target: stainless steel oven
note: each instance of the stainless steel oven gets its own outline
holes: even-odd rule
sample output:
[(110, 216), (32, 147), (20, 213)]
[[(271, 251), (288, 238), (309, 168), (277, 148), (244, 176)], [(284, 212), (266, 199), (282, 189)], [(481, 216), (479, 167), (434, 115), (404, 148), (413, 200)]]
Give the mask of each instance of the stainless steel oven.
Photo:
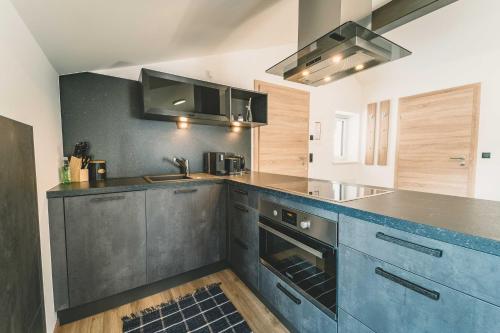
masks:
[(337, 223), (311, 214), (261, 199), (259, 215), (259, 253), (261, 263), (282, 279), (332, 318), (336, 319), (337, 289), (336, 273), (337, 269)]

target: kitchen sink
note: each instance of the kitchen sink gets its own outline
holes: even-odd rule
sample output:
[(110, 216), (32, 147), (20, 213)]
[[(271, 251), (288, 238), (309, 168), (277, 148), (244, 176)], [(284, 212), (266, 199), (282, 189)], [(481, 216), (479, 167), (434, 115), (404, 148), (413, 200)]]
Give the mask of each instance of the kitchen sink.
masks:
[(144, 176), (144, 179), (150, 183), (166, 182), (173, 181), (186, 180), (193, 179), (192, 177), (182, 174), (169, 174), (167, 175), (146, 176)]

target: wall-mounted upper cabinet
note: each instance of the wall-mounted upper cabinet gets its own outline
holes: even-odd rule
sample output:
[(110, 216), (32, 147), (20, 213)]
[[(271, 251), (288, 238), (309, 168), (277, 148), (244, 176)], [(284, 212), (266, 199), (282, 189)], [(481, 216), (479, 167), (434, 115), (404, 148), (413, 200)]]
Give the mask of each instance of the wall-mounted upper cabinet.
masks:
[(140, 79), (142, 86), (144, 113), (146, 119), (170, 121), (188, 121), (192, 123), (197, 123), (210, 125), (231, 126), (241, 114), (239, 123), (243, 126), (251, 127), (265, 125), (267, 121), (267, 95), (256, 92), (243, 90), (209, 82), (179, 76), (146, 69), (142, 69)]
[(229, 122), (229, 87), (212, 83), (159, 72), (146, 69), (142, 69), (140, 80), (142, 84), (143, 91), (144, 113), (145, 118), (157, 120), (178, 121), (188, 117), (191, 122), (217, 125)]

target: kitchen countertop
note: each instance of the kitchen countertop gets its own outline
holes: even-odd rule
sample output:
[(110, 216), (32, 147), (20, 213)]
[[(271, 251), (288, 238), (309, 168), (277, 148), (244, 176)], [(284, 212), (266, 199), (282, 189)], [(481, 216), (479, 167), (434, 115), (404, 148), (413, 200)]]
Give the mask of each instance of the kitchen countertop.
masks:
[(333, 202), (315, 197), (276, 189), (269, 185), (280, 183), (304, 181), (304, 178), (255, 172), (239, 176), (232, 176), (220, 177), (204, 174), (192, 174), (193, 179), (151, 184), (139, 177), (110, 179), (95, 185), (84, 183), (61, 184), (46, 192), (48, 198), (129, 191), (176, 186), (182, 186), (195, 183), (218, 182), (226, 181), (243, 185), (319, 208), (336, 211), (340, 213), (404, 231), (472, 249), (500, 256), (500, 202), (427, 193), (399, 190), (389, 193), (346, 202)]

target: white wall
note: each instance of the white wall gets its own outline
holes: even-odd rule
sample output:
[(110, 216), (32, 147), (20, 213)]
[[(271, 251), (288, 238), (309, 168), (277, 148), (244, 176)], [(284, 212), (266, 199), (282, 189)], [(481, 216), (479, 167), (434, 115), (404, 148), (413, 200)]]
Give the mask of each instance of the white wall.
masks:
[(102, 74), (120, 77), (133, 80), (138, 80), (141, 68), (146, 68), (166, 72), (173, 74), (230, 85), (242, 88), (253, 89), (253, 83), (254, 79), (264, 80), (295, 87), (301, 89), (308, 89), (302, 85), (290, 83), (284, 83), (278, 76), (266, 74), (265, 70), (292, 53), (296, 51), (296, 44), (291, 44), (261, 49), (240, 51), (236, 52), (192, 58), (157, 63), (99, 70), (93, 72)]
[(58, 183), (58, 168), (60, 164), (62, 153), (62, 146), (60, 112), (59, 99), (58, 76), (9, 1), (0, 0), (0, 63), (4, 64), (0, 81), (0, 115), (31, 125), (34, 131), (39, 217), (46, 319), (48, 331), (52, 331), (56, 321), (53, 303), (47, 199), (44, 192)]
[[(500, 135), (497, 128), (500, 124), (500, 68), (498, 60), (500, 56), (500, 40), (496, 35), (498, 28), (498, 13), (500, 13), (500, 2), (487, 0), (461, 0), (388, 33), (384, 36), (413, 51), (413, 55), (403, 59), (368, 70), (351, 78), (335, 83), (337, 92), (354, 89), (361, 89), (356, 93), (339, 94), (345, 99), (343, 103), (355, 106), (360, 104), (358, 98), (362, 98), (361, 109), (364, 115), (367, 103), (388, 99), (392, 101), (388, 166), (366, 166), (359, 163), (354, 179), (359, 183), (393, 187), (397, 124), (398, 98), (425, 92), (479, 82), (482, 84), (481, 107), (476, 185), (476, 196), (482, 198), (500, 200)], [(332, 178), (330, 168), (325, 168), (326, 162), (313, 176), (321, 178)], [(479, 154), (484, 151), (492, 153), (492, 160), (481, 159)], [(361, 156), (364, 156), (364, 129), (362, 125), (361, 138), (362, 145)], [(342, 179), (345, 174), (340, 172), (333, 177)], [(353, 85), (352, 80), (358, 81), (359, 86)], [(366, 125), (366, 120), (363, 116), (362, 124)]]
[[(414, 52), (412, 56), (364, 73), (357, 78), (362, 82), (365, 103), (387, 99), (392, 99), (392, 113), (388, 167), (375, 167), (363, 166), (359, 182), (376, 182), (381, 185), (392, 186), (394, 182), (394, 169), (398, 98), (405, 96), (477, 82), (481, 82), (482, 88), (476, 184), (476, 197), (496, 200), (500, 200), (500, 144), (500, 133), (497, 128), (500, 124), (500, 67), (497, 62), (500, 57), (500, 40), (494, 36), (498, 29), (498, 13), (500, 13), (500, 2), (485, 0), (461, 0), (440, 10), (388, 33), (386, 37), (400, 43)], [(492, 152), (492, 159), (488, 160), (479, 158), (482, 151)]]
[[(320, 140), (310, 141), (310, 152), (314, 154), (314, 162), (310, 164), (309, 173), (309, 177), (347, 182), (357, 182), (358, 174), (359, 164), (355, 163), (338, 163), (334, 164), (334, 151), (333, 147), (335, 120), (335, 112), (339, 111), (355, 113), (361, 113), (364, 108), (362, 92), (362, 88), (358, 81), (352, 76), (343, 80), (335, 82), (331, 84), (315, 88), (311, 97), (311, 107), (310, 118), (311, 126), (316, 122), (321, 122), (321, 136)], [(313, 128), (309, 129), (312, 133)]]

